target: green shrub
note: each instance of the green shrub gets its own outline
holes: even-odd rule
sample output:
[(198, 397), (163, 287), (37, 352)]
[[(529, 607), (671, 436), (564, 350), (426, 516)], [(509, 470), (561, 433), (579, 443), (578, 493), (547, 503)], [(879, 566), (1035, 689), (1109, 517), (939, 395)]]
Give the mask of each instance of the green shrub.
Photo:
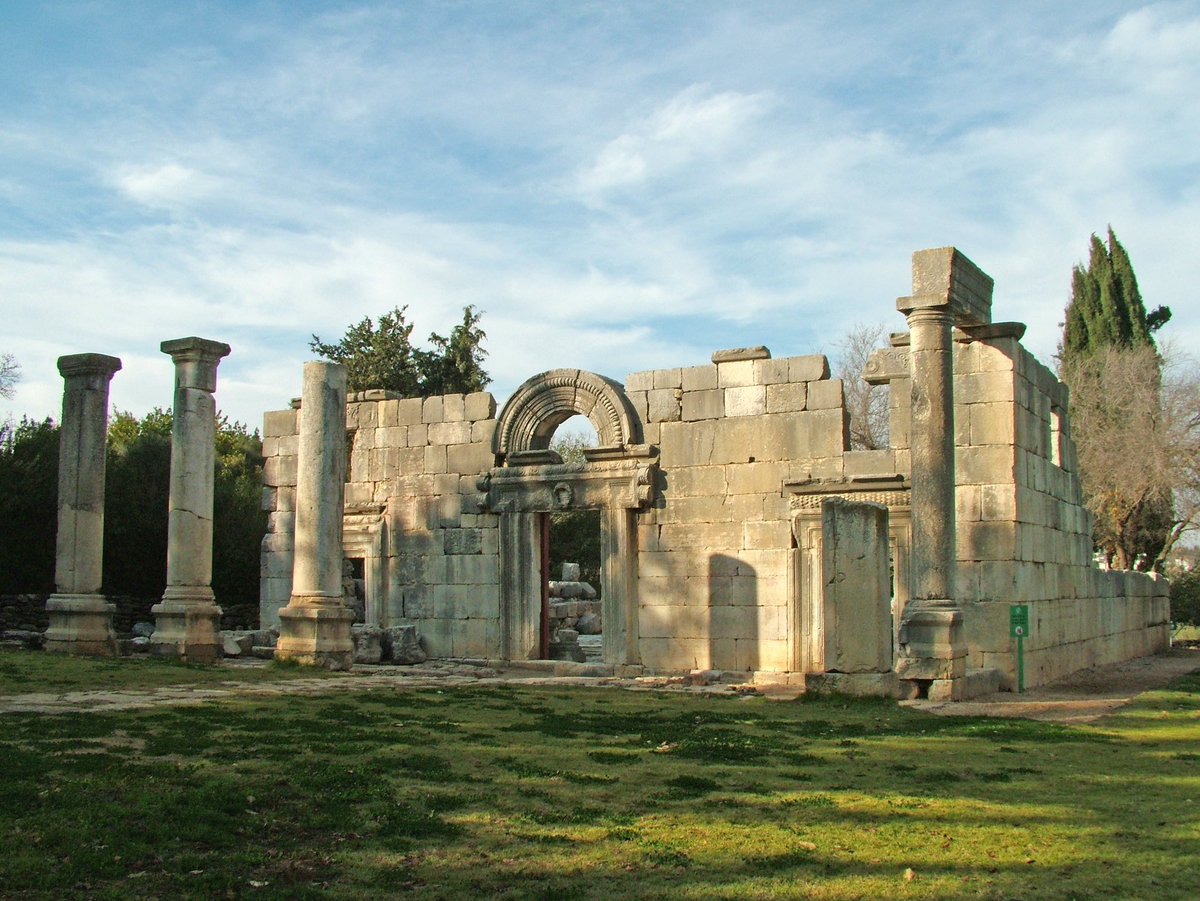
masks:
[(1200, 625), (1200, 571), (1193, 571), (1182, 573), (1171, 580), (1171, 618), (1173, 622), (1194, 625)]

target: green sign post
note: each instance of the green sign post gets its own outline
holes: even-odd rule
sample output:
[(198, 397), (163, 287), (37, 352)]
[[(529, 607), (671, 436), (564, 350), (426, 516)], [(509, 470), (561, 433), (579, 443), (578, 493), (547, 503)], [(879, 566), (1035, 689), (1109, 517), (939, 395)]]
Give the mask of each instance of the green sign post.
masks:
[(1010, 637), (1016, 638), (1017, 646), (1017, 693), (1023, 693), (1024, 685), (1023, 641), (1029, 630), (1029, 605), (1010, 605)]

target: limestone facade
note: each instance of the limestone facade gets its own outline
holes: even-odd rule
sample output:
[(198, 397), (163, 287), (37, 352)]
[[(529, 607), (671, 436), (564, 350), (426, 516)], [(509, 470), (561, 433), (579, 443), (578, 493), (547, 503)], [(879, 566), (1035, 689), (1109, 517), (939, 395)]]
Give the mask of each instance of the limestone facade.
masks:
[[(519, 660), (547, 656), (543, 609), (547, 575), (541, 540), (546, 514), (569, 509), (600, 509), (602, 554), (600, 596), (604, 662), (626, 670), (672, 671), (706, 669), (798, 676), (845, 671), (894, 687), (896, 675), (874, 671), (898, 665), (898, 634), (914, 591), (914, 478), (931, 478), (913, 459), (912, 350), (907, 332), (871, 360), (866, 376), (890, 387), (891, 448), (850, 452), (843, 389), (822, 355), (775, 358), (763, 347), (716, 352), (709, 364), (632, 373), (621, 382), (578, 370), (556, 370), (533, 377), (514, 393), (499, 416), (490, 393), (411, 399), (376, 390), (350, 395), (345, 410), (348, 470), (344, 487), (343, 554), (362, 563), (368, 622), (384, 627), (416, 625), (430, 655)], [(1082, 504), (1062, 384), (1020, 344), (1022, 326), (989, 323), (980, 303), (982, 281), (958, 285), (968, 306), (950, 331), (952, 461), (952, 492), (952, 558), (935, 570), (953, 578), (943, 587), (960, 632), (946, 632), (946, 659), (963, 659), (967, 669), (992, 669), (1009, 685), (1015, 678), (1015, 641), (1009, 637), (1009, 605), (1030, 605), (1030, 633), (1025, 640), (1026, 685), (1041, 684), (1080, 668), (1154, 652), (1169, 643), (1167, 584), (1145, 574), (1101, 572), (1091, 564), (1090, 519)], [(265, 414), (264, 503), (271, 516), (262, 554), (261, 624), (276, 624), (292, 593), (300, 412), (294, 407)], [(600, 441), (581, 464), (563, 463), (549, 448), (555, 428), (575, 413), (590, 417)], [(830, 499), (850, 501), (854, 516), (823, 515)], [(882, 554), (891, 559), (889, 598), (878, 587)], [(837, 553), (824, 545), (836, 533), (849, 543)], [(826, 590), (830, 569), (852, 575)], [(854, 626), (871, 609), (871, 622)]]

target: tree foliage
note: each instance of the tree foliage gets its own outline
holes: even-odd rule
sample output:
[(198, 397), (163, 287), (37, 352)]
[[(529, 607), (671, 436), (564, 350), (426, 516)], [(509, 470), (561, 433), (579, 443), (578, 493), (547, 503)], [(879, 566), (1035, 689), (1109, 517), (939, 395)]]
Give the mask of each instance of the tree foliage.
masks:
[(843, 382), (846, 407), (850, 420), (850, 434), (851, 448), (855, 450), (868, 450), (883, 449), (889, 447), (889, 391), (886, 386), (868, 384), (862, 376), (868, 361), (875, 350), (886, 346), (887, 328), (881, 323), (871, 325), (859, 323), (853, 326), (838, 343), (839, 353), (836, 365), (836, 374)]
[(1067, 309), (1060, 351), (1061, 358), (1066, 363), (1105, 347), (1127, 347), (1154, 346), (1152, 334), (1171, 318), (1169, 307), (1161, 306), (1147, 314), (1128, 253), (1109, 226), (1106, 246), (1097, 235), (1091, 235), (1090, 256), (1088, 266), (1076, 265), (1072, 273), (1072, 297)]
[(482, 391), (491, 380), (481, 364), (487, 353), (481, 346), (486, 335), (479, 325), (482, 314), (471, 305), (464, 308), (462, 321), (445, 337), (434, 332), (429, 335), (430, 350), (414, 347), (411, 339), (413, 325), (406, 321), (407, 306), (395, 308), (379, 317), (377, 322), (368, 317), (349, 327), (337, 343), (324, 343), (315, 333), (309, 346), (313, 352), (330, 361), (344, 364), (347, 368), (349, 390), (356, 391), (379, 388), (396, 391), (407, 397)]
[(1176, 623), (1200, 626), (1200, 570), (1192, 570), (1171, 576), (1171, 620)]
[[(156, 408), (140, 419), (127, 412), (113, 411), (107, 438), (103, 590), (110, 595), (129, 595), (153, 602), (165, 589), (172, 416), (170, 411)], [(49, 419), (39, 423), (25, 420), (0, 440), (0, 593), (47, 592), (54, 590), (55, 533), (57, 526), (57, 472), (59, 428)], [(217, 422), (214, 496), (213, 588), (219, 604), (257, 610), (260, 547), (267, 516), (260, 508), (262, 455), (259, 436), (221, 415)]]
[(1171, 311), (1162, 305), (1147, 313), (1129, 256), (1110, 226), (1106, 243), (1092, 234), (1088, 266), (1077, 265), (1072, 272), (1072, 295), (1066, 311), (1060, 348), (1060, 375), (1071, 389), (1070, 413), (1080, 461), (1080, 477), (1087, 504), (1095, 515), (1094, 543), (1114, 565), (1124, 568), (1157, 566), (1195, 515), (1182, 515), (1176, 492), (1185, 490), (1186, 466), (1167, 458), (1188, 452), (1187, 408), (1195, 403), (1186, 390), (1187, 377), (1169, 386), (1163, 379), (1163, 357), (1158, 353), (1153, 334), (1170, 319)]
[(0, 426), (0, 593), (48, 593), (54, 591), (55, 541), (57, 525), (57, 477), (59, 450), (59, 429), (50, 418), (40, 421), (23, 418), (20, 424)]

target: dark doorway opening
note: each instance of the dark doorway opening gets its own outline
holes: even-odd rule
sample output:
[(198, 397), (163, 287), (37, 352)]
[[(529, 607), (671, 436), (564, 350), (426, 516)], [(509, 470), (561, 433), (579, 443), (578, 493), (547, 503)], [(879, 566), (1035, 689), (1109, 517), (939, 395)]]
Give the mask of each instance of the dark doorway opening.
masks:
[(550, 658), (585, 662), (601, 662), (603, 658), (602, 638), (603, 624), (601, 594), (601, 511), (596, 508), (559, 511), (545, 515), (547, 540), (545, 575), (545, 597), (543, 627), (548, 636), (547, 651)]

